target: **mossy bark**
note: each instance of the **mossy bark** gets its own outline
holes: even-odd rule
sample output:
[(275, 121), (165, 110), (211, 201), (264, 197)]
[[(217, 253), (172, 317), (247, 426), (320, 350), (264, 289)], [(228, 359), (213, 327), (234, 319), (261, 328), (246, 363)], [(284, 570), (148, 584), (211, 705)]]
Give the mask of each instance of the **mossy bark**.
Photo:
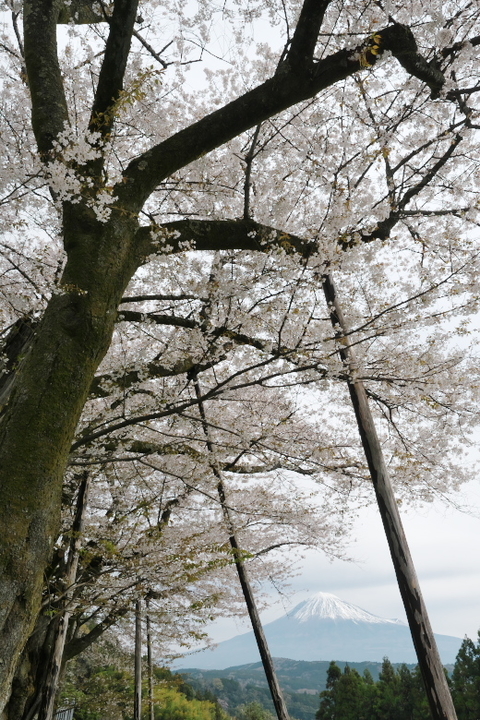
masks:
[[(62, 24), (68, 24), (73, 22), (75, 24), (94, 24), (102, 22), (107, 22), (107, 16), (104, 12), (100, 12), (97, 5), (94, 5), (93, 0), (71, 0), (70, 4), (64, 1), (60, 3), (60, 10), (57, 23)], [(108, 5), (106, 9), (110, 9)]]
[(136, 265), (136, 254), (132, 248), (137, 222), (115, 215), (107, 225), (96, 223), (87, 213), (67, 207), (65, 218), (65, 237), (70, 256), (58, 294), (53, 296), (18, 372), (0, 422), (0, 562), (0, 708), (6, 702), (17, 659), (29, 636), (38, 613), (44, 572), (58, 531), (61, 505), (62, 482), (75, 429), (86, 401), (95, 372), (110, 344), (119, 301)]
[(13, 679), (10, 698), (4, 712), (4, 720), (22, 720), (33, 717), (38, 705), (38, 689), (43, 686), (45, 671), (48, 665), (56, 633), (56, 619), (44, 614), (39, 614), (34, 630), (31, 634), (18, 662)]

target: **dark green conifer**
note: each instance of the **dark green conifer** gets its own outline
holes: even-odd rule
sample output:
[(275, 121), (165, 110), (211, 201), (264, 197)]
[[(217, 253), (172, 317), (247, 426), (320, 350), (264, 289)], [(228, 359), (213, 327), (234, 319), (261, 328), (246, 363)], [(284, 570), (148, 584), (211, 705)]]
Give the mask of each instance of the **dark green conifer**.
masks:
[(476, 646), (471, 639), (465, 637), (457, 656), (452, 676), (452, 694), (457, 712), (458, 720), (478, 720), (480, 717), (480, 630)]

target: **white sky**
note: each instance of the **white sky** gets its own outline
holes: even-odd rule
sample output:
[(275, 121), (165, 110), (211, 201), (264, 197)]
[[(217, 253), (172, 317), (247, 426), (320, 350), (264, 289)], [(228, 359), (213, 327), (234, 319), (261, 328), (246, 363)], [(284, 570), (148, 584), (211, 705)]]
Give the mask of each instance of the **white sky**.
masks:
[[(476, 641), (480, 624), (480, 479), (474, 479), (458, 495), (458, 504), (469, 507), (469, 513), (437, 503), (420, 509), (400, 510), (434, 632), (463, 638), (466, 634)], [(264, 623), (272, 621), (315, 593), (320, 591), (333, 593), (342, 599), (382, 617), (406, 619), (393, 570), (382, 525), (376, 509), (372, 507), (362, 511), (355, 525), (349, 552), (355, 562), (329, 561), (321, 554), (311, 551), (301, 564), (301, 574), (291, 581), (291, 593), (288, 600), (272, 594), (273, 605), (261, 615)], [(248, 621), (221, 620), (210, 627), (211, 636), (217, 642), (249, 630)]]

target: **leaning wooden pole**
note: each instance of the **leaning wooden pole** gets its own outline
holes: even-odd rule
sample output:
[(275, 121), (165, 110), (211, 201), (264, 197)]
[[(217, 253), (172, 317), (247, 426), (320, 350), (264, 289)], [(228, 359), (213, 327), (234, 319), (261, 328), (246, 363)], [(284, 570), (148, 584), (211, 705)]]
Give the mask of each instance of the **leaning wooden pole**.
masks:
[(210, 466), (217, 481), (217, 490), (221, 507), (229, 535), (229, 542), (232, 549), (235, 564), (243, 594), (267, 680), (278, 720), (290, 720), (284, 698), (278, 680), (264, 631), (255, 601), (252, 589), (242, 557), (242, 551), (237, 540), (235, 530), (227, 500), (225, 485), (221, 472), (215, 459), (214, 447), (212, 443), (198, 379), (196, 372), (190, 372), (193, 382), (198, 403), (199, 411), (208, 451), (211, 458)]
[(339, 354), (348, 372), (348, 386), (379, 509), (412, 636), (432, 715), (434, 720), (456, 720), (456, 714), (435, 640), (396, 502), (364, 386), (358, 375), (354, 354), (348, 340), (348, 330), (338, 298), (332, 275), (328, 274), (323, 277), (322, 282), (333, 328), (339, 343)]

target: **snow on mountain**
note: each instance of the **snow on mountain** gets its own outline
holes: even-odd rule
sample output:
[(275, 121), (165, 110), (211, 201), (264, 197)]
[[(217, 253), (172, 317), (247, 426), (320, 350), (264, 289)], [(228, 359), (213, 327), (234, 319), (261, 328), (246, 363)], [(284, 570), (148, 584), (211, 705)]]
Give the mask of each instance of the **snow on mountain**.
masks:
[(310, 599), (297, 605), (292, 612), (292, 617), (300, 622), (305, 622), (317, 618), (326, 618), (334, 620), (350, 620), (354, 622), (363, 622), (385, 624), (396, 624), (405, 626), (405, 623), (397, 619), (386, 619), (372, 614), (356, 606), (342, 600), (330, 593), (319, 592)]
[[(416, 657), (408, 625), (399, 620), (378, 617), (329, 593), (318, 593), (306, 601), (300, 603), (288, 613), (264, 626), (272, 657), (303, 661), (334, 660), (352, 662), (375, 661), (380, 663), (385, 655), (393, 662), (416, 663)], [(183, 659), (177, 666), (204, 669), (218, 669), (258, 662), (259, 656), (253, 633), (249, 632), (222, 642), (214, 649), (201, 651)], [(443, 663), (453, 663), (462, 641), (458, 638), (441, 635), (435, 635)]]

